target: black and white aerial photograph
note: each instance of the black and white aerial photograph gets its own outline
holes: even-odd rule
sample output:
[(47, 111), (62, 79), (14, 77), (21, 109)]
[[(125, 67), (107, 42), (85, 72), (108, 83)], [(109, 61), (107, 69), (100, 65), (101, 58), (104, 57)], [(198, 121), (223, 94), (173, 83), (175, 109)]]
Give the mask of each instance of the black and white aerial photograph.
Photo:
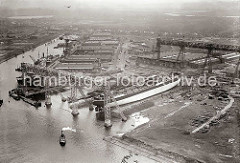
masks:
[(0, 0), (0, 163), (240, 163), (240, 0)]

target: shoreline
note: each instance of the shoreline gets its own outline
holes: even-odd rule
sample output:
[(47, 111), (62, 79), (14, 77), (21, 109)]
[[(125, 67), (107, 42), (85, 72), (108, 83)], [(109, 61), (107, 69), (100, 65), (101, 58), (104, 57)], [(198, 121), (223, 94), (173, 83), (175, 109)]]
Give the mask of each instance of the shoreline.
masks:
[(137, 154), (140, 154), (148, 158), (158, 162), (169, 162), (167, 163), (184, 162), (200, 163), (204, 163), (206, 162), (196, 159), (187, 157), (174, 152), (165, 150), (161, 148), (158, 148), (154, 146), (140, 140), (130, 137), (129, 137), (124, 134), (121, 138), (114, 136), (105, 137), (103, 140), (104, 140), (115, 145), (133, 152)]
[(49, 36), (36, 43), (32, 45), (30, 45), (23, 47), (20, 49), (15, 49), (14, 51), (10, 52), (9, 52), (5, 54), (0, 57), (0, 64), (1, 64), (13, 58), (18, 56), (19, 55), (24, 54), (24, 53), (33, 49), (37, 47), (42, 45), (43, 44), (56, 38), (61, 35), (59, 34), (54, 34), (51, 36)]
[[(137, 129), (141, 130), (150, 125), (150, 121), (147, 123), (143, 124), (132, 130), (124, 134), (122, 137), (114, 136), (105, 137), (103, 140), (133, 152), (139, 154), (140, 154), (148, 158), (158, 162), (165, 162), (170, 163), (175, 162), (173, 163), (180, 162), (186, 162), (201, 163), (205, 163), (205, 161), (185, 156), (181, 154), (162, 148), (157, 147), (152, 144), (133, 137), (127, 134), (133, 132)], [(178, 87), (174, 88), (174, 89), (155, 96), (132, 105), (132, 106), (123, 107), (123, 111), (125, 115), (129, 116), (134, 113), (148, 110), (157, 105), (159, 105), (156, 103), (151, 100), (155, 100), (159, 98), (164, 98), (161, 100), (165, 100), (169, 99), (168, 96), (171, 96), (173, 91), (174, 92), (182, 89)], [(114, 113), (114, 117), (116, 117), (120, 118), (120, 117), (116, 112), (112, 112)]]
[[(222, 159), (224, 160), (223, 156), (230, 155), (229, 152), (224, 152), (219, 149), (220, 154), (218, 155), (216, 154), (205, 158), (205, 153), (201, 152), (201, 148), (209, 148), (209, 152), (212, 150), (218, 149), (218, 145), (212, 146), (211, 141), (209, 142), (205, 140), (204, 135), (200, 133), (197, 135), (190, 134), (190, 136), (188, 136), (181, 131), (188, 131), (186, 128), (180, 131), (179, 129), (171, 124), (167, 127), (161, 127), (161, 125), (168, 124), (174, 116), (180, 116), (186, 112), (190, 111), (192, 107), (187, 106), (187, 110), (182, 110), (182, 113), (178, 112), (172, 117), (168, 117), (168, 120), (164, 120), (167, 115), (171, 114), (174, 109), (169, 112), (162, 112), (162, 117), (154, 116), (147, 116), (151, 113), (159, 112), (157, 108), (154, 112), (154, 107), (159, 108), (157, 102), (153, 108), (151, 106), (144, 109), (140, 108), (140, 112), (142, 111), (146, 112), (144, 114), (151, 119), (148, 123), (143, 124), (134, 129), (130, 131), (125, 133), (122, 137), (118, 136), (113, 136), (104, 138), (104, 140), (113, 144), (145, 156), (156, 161), (161, 160), (158, 162), (189, 162), (204, 163), (210, 161), (214, 161)], [(194, 98), (194, 105), (199, 105), (197, 101), (198, 94), (192, 95)], [(137, 110), (131, 108), (124, 110), (129, 112), (127, 115), (131, 114)], [(157, 144), (158, 139), (153, 135), (158, 133), (160, 134), (161, 142)], [(210, 134), (214, 134), (218, 128), (212, 127)], [(175, 133), (175, 137), (168, 138), (168, 133)], [(179, 91), (178, 93), (175, 93), (175, 98), (177, 99), (178, 96), (184, 92)], [(175, 107), (179, 108), (178, 104), (169, 103), (173, 108)], [(228, 128), (222, 120), (220, 125), (224, 128)], [(214, 137), (213, 141), (218, 142), (223, 144), (223, 142)], [(187, 101), (182, 98), (175, 101), (183, 101), (181, 102)], [(178, 139), (183, 143), (175, 144)], [(182, 125), (187, 125), (188, 120), (186, 120)], [(165, 109), (169, 111), (169, 107), (166, 104)], [(170, 141), (168, 146), (168, 141), (165, 142), (166, 139)], [(167, 100), (164, 97), (161, 101)], [(190, 151), (195, 149), (195, 153)], [(153, 131), (154, 127), (158, 130)], [(160, 122), (161, 118), (164, 122)], [(185, 140), (186, 145), (183, 146)], [(168, 161), (164, 161), (164, 159), (168, 159)], [(148, 134), (149, 131), (152, 134)], [(231, 150), (230, 146), (228, 149)], [(194, 92), (193, 94), (198, 93)], [(179, 137), (177, 136), (179, 133)], [(157, 118), (158, 120), (154, 119)]]

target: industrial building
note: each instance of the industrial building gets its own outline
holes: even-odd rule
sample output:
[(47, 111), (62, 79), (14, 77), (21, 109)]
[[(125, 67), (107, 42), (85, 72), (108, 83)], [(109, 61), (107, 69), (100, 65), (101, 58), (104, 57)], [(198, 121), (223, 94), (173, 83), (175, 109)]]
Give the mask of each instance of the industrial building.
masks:
[(78, 45), (76, 45), (74, 49), (76, 49), (69, 55), (67, 55), (59, 61), (59, 62), (55, 67), (55, 69), (60, 70), (77, 71), (86, 72), (90, 72), (95, 70), (97, 66), (98, 66), (102, 63), (111, 62), (113, 59), (114, 54), (120, 42), (116, 39), (112, 38), (111, 34), (107, 32), (101, 32), (97, 31), (99, 32), (94, 33), (86, 40)]

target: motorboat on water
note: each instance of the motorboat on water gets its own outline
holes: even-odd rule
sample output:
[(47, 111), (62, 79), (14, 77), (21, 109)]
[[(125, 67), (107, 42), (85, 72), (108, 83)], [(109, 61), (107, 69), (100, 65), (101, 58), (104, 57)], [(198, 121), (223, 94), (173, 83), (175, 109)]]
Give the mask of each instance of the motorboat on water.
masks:
[(3, 102), (2, 98), (1, 100), (0, 98), (0, 108), (2, 106)]
[(61, 133), (61, 134), (59, 138), (59, 143), (61, 146), (65, 146), (66, 142), (66, 139), (64, 134), (62, 130)]

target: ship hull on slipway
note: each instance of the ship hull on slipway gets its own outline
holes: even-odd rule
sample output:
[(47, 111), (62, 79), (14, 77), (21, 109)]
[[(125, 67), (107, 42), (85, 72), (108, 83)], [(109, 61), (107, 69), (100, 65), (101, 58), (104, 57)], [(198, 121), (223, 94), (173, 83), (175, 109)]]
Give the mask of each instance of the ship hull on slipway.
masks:
[[(112, 102), (108, 104), (108, 107), (112, 107), (116, 106), (116, 103), (120, 106), (140, 101), (156, 95), (167, 91), (175, 87), (179, 84), (181, 80), (179, 79), (177, 79), (177, 80), (165, 82), (166, 83), (161, 82), (156, 84), (155, 86), (145, 90), (132, 94), (124, 95), (124, 94), (120, 96), (115, 97), (116, 102)], [(93, 103), (97, 103), (103, 105), (104, 101), (105, 100), (97, 100)]]

